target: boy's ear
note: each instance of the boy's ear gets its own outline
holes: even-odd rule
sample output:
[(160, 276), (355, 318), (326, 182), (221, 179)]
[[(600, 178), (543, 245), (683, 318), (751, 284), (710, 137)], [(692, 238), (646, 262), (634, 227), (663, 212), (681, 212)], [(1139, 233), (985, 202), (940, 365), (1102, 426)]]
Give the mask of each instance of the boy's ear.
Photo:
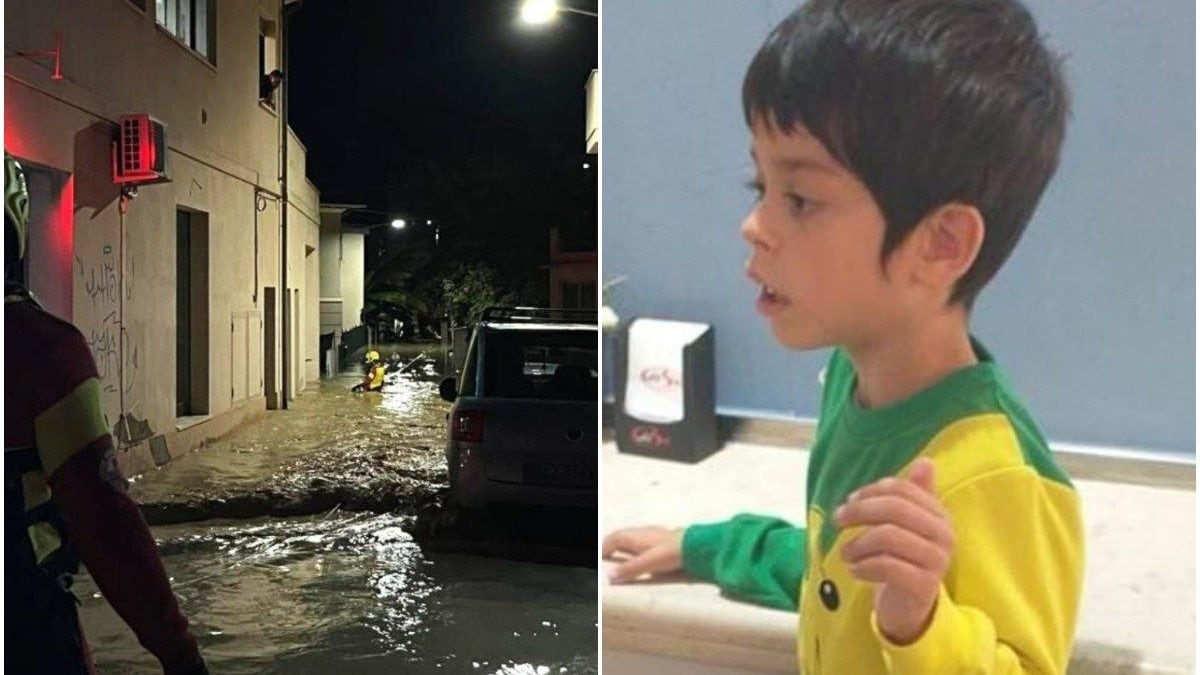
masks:
[(926, 216), (918, 227), (920, 247), (919, 254), (918, 279), (931, 287), (949, 289), (970, 269), (982, 246), (986, 232), (983, 218), (977, 207), (953, 202), (942, 205)]

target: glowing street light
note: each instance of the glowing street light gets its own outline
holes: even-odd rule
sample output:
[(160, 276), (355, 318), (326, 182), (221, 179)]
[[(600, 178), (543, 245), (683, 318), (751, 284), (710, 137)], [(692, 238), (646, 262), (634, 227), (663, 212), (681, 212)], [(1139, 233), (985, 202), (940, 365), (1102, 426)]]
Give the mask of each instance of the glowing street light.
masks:
[(403, 229), (406, 225), (405, 220), (401, 219), (394, 219), (391, 223), (392, 228), (397, 229)]
[(521, 8), (520, 14), (523, 21), (531, 25), (538, 25), (547, 23), (553, 19), (557, 13), (557, 2), (554, 0), (525, 0)]
[(526, 23), (532, 25), (541, 25), (550, 22), (560, 12), (569, 12), (597, 18), (599, 14), (569, 7), (558, 6), (557, 0), (524, 0), (520, 12), (521, 19)]

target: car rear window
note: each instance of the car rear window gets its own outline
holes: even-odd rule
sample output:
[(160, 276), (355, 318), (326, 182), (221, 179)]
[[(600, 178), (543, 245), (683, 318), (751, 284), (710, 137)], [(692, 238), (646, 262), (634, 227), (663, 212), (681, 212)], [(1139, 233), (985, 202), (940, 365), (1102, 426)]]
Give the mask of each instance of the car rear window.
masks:
[(484, 395), (507, 398), (528, 398), (552, 400), (593, 401), (597, 399), (598, 371), (597, 367), (598, 337), (597, 332), (578, 330), (530, 330), (526, 331), (496, 331), (486, 335), (486, 350), (484, 362)]

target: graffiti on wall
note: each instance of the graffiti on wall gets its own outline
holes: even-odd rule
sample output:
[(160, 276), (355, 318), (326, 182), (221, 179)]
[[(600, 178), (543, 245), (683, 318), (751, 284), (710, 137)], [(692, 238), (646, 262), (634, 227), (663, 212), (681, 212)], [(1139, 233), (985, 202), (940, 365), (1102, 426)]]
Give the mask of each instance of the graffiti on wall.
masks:
[(79, 271), (82, 277), (85, 291), (95, 308), (98, 304), (115, 304), (119, 299), (119, 279), (112, 253), (112, 246), (105, 244), (102, 249), (102, 258), (96, 263), (87, 268), (86, 272), (81, 260), (76, 256)]
[(99, 327), (90, 327), (85, 334), (87, 344), (91, 348), (103, 389), (107, 392), (117, 392), (117, 386), (114, 381), (119, 375), (117, 368), (120, 359), (119, 328), (116, 322), (116, 312), (112, 311), (101, 322)]
[[(98, 320), (80, 328), (93, 355), (106, 400), (105, 410), (118, 410), (118, 421), (112, 428), (117, 439), (127, 443), (151, 436), (149, 425), (132, 414), (140, 408), (137, 385), (140, 369), (140, 344), (121, 323), (122, 287), (119, 260), (111, 244), (103, 243), (99, 248), (97, 256), (87, 261), (76, 254), (75, 260), (82, 287)], [(128, 303), (134, 299), (135, 266), (130, 264), (124, 280), (124, 300)]]

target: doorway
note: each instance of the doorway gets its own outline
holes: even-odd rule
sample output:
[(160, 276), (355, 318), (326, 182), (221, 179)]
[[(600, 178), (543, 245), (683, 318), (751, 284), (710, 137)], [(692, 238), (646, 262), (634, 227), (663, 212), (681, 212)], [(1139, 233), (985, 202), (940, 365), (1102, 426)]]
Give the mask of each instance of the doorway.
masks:
[[(18, 280), (24, 283), (36, 297), (46, 311), (68, 322), (73, 321), (74, 229), (74, 183), (70, 174), (27, 162), (22, 161), (29, 195), (29, 220), (27, 230), (25, 266), (18, 270)], [(103, 294), (102, 300), (116, 299), (117, 273), (111, 266), (116, 257), (107, 250), (88, 279), (98, 279), (92, 285), (98, 295)]]
[(263, 290), (263, 355), (263, 383), (267, 409), (276, 410), (280, 408), (280, 400), (277, 376), (276, 360), (277, 356), (277, 338), (278, 304), (276, 287), (266, 286)]
[(181, 418), (209, 414), (208, 372), (209, 354), (208, 315), (209, 311), (208, 292), (208, 214), (179, 207), (176, 214), (176, 416)]

